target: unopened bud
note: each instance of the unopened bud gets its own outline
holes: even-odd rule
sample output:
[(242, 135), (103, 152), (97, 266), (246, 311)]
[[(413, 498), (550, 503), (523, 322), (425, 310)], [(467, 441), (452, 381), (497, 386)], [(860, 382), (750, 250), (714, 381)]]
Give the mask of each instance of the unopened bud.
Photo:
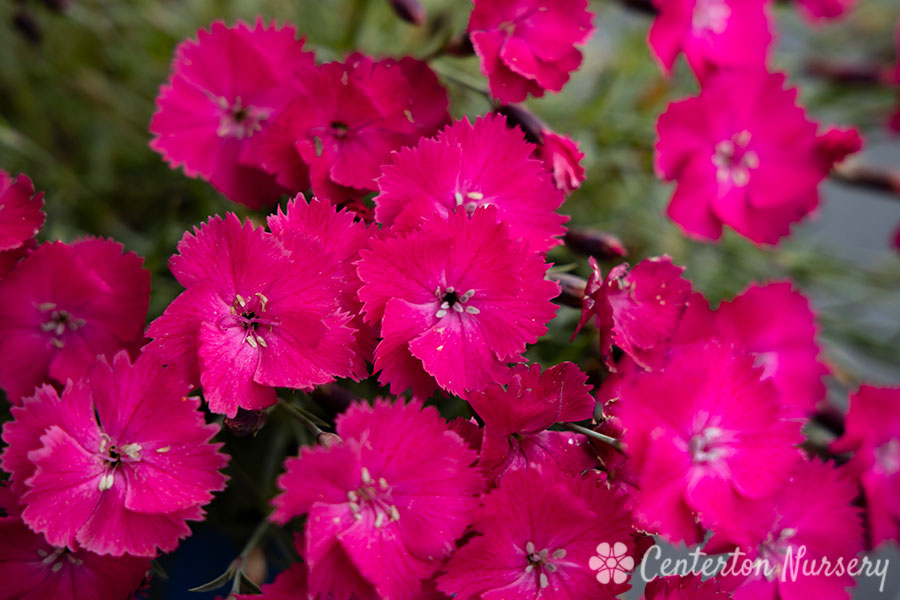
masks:
[(627, 256), (628, 252), (620, 238), (612, 233), (587, 229), (571, 229), (564, 235), (564, 244), (574, 252), (604, 260), (621, 258)]
[(13, 17), (13, 25), (26, 40), (32, 44), (37, 45), (42, 41), (42, 33), (37, 22), (31, 12), (23, 8), (17, 12)]
[(580, 310), (582, 309), (582, 301), (585, 291), (587, 282), (581, 277), (569, 273), (553, 272), (551, 271), (548, 275), (549, 279), (560, 284), (562, 290), (561, 295), (556, 299), (560, 304)]
[(338, 445), (342, 443), (342, 439), (337, 435), (333, 433), (327, 432), (321, 432), (317, 437), (317, 441), (318, 445), (328, 448)]
[(223, 422), (223, 426), (233, 435), (237, 437), (243, 437), (255, 434), (264, 427), (267, 421), (267, 412), (264, 410), (258, 410), (254, 411), (241, 409), (239, 408), (237, 414), (232, 418), (226, 417)]
[(444, 54), (460, 57), (470, 56), (474, 54), (474, 47), (468, 34), (466, 33), (452, 39), (447, 43), (443, 51)]
[(538, 145), (543, 144), (543, 131), (546, 127), (542, 121), (532, 113), (523, 107), (518, 105), (510, 104), (499, 108), (496, 112), (506, 117), (507, 121), (510, 126), (519, 126), (524, 133), (527, 140), (531, 143)]
[(412, 24), (419, 26), (423, 25), (427, 18), (426, 10), (419, 0), (390, 0), (390, 3), (397, 15), (402, 19)]

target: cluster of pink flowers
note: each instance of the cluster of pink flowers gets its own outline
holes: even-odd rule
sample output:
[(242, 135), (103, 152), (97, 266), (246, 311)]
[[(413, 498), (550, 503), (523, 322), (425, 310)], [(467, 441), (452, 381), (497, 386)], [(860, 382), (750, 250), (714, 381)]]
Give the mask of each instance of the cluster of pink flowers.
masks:
[[(183, 291), (146, 327), (151, 278), (140, 258), (112, 240), (33, 241), (43, 223), (42, 200), (27, 177), (0, 173), (0, 299), (8, 314), (0, 324), (0, 382), (12, 405), (0, 460), (9, 482), (0, 487), (0, 569), (14, 598), (129, 599), (147, 580), (150, 560), (176, 548), (228, 480), (217, 423), (251, 411), (261, 416), (289, 396), (348, 380), (381, 386), (376, 400), (350, 402), (327, 433), (289, 401), (282, 405), (316, 435), (284, 462), (268, 521), (295, 529), (298, 559), (262, 590), (265, 599), (395, 600), (608, 599), (620, 597), (654, 537), (775, 561), (801, 543), (812, 557), (847, 560), (900, 534), (900, 389), (863, 386), (851, 396), (844, 431), (816, 454), (804, 445), (803, 429), (827, 399), (816, 315), (808, 298), (789, 281), (757, 283), (714, 308), (669, 255), (603, 269), (593, 256), (573, 337), (590, 335), (599, 360), (541, 365), (526, 351), (548, 332), (562, 287), (550, 275), (549, 252), (562, 243), (568, 218), (557, 211), (585, 177), (578, 146), (516, 106), (495, 106), (487, 115), (450, 120), (448, 94), (427, 63), (410, 57), (375, 59), (357, 52), (340, 61), (320, 63), (292, 28), (259, 20), (253, 25), (216, 23), (179, 45), (151, 124), (152, 146), (172, 165), (254, 210), (292, 198), (259, 221), (227, 213), (186, 231), (168, 265)], [(727, 226), (759, 244), (775, 244), (818, 205), (818, 186), (834, 165), (862, 145), (856, 131), (826, 130), (808, 119), (782, 74), (767, 72), (771, 24), (766, 0), (658, 0), (649, 43), (667, 74), (682, 51), (702, 86), (698, 97), (673, 103), (659, 119), (655, 166), (665, 179), (678, 182), (668, 213), (689, 235), (716, 240)], [(475, 0), (467, 32), (495, 100), (506, 105), (561, 90), (578, 66), (594, 24), (585, 0)], [(790, 582), (757, 574), (714, 577), (666, 577), (646, 587), (646, 600), (844, 599), (853, 579), (806, 574)], [(466, 416), (448, 420), (428, 400), (456, 396)], [(808, 1), (801, 4), (813, 16), (835, 16), (844, 8)]]
[[(658, 14), (649, 35), (649, 44), (665, 72), (671, 72), (679, 53), (683, 53), (702, 86), (698, 96), (672, 103), (659, 119), (655, 166), (661, 178), (678, 183), (668, 207), (668, 216), (690, 237), (718, 241), (725, 225), (757, 244), (774, 245), (790, 233), (791, 226), (814, 212), (819, 202), (818, 186), (838, 162), (861, 149), (863, 141), (855, 130), (825, 129), (809, 119), (796, 100), (797, 90), (786, 86), (786, 75), (769, 71), (768, 55), (773, 36), (768, 0), (657, 0)], [(838, 17), (849, 3), (806, 1), (800, 3), (805, 12), (815, 18)]]

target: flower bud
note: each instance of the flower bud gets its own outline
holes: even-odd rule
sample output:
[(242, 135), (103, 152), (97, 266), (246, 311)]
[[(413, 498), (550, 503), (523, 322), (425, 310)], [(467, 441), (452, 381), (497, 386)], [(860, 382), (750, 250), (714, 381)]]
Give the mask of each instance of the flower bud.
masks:
[(628, 252), (621, 240), (616, 235), (606, 232), (587, 229), (573, 229), (568, 230), (564, 238), (564, 242), (573, 252), (603, 260), (615, 259), (627, 256)]
[(232, 418), (226, 417), (223, 422), (223, 426), (233, 435), (237, 437), (244, 437), (254, 435), (265, 426), (267, 419), (267, 412), (264, 410), (247, 410), (239, 408), (237, 414)]

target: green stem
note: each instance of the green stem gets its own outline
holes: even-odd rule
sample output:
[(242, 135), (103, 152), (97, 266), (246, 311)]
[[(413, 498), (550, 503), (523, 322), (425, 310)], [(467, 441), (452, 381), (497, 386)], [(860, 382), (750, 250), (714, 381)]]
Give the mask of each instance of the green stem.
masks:
[(317, 436), (323, 432), (314, 421), (299, 408), (284, 400), (280, 400), (277, 406), (302, 423), (306, 427), (307, 427), (314, 436)]
[(561, 425), (566, 428), (611, 445), (615, 450), (625, 453), (620, 440), (592, 430), (574, 423), (562, 423)]
[(347, 29), (345, 33), (342, 45), (346, 50), (352, 50), (356, 48), (359, 35), (368, 3), (368, 0), (352, 0)]

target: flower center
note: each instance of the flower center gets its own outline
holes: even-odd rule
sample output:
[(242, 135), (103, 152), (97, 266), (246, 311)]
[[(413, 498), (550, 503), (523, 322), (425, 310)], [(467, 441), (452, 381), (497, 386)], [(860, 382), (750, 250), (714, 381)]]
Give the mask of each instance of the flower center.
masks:
[(893, 475), (900, 472), (900, 441), (893, 439), (874, 449), (875, 460), (878, 469), (887, 475)]
[(254, 348), (267, 348), (267, 343), (262, 333), (270, 332), (274, 326), (278, 325), (278, 322), (265, 316), (268, 298), (260, 292), (256, 292), (252, 297), (246, 298), (237, 293), (230, 309), (231, 315), (220, 322), (220, 327), (225, 328), (240, 327), (243, 331), (243, 342)]
[(64, 348), (64, 340), (61, 338), (66, 331), (75, 331), (87, 324), (83, 318), (76, 318), (66, 310), (58, 309), (56, 304), (52, 302), (38, 304), (38, 309), (45, 314), (45, 320), (41, 324), (41, 331), (52, 334), (51, 342), (56, 348)]
[(728, 25), (728, 21), (731, 16), (731, 9), (721, 0), (697, 0), (693, 13), (692, 20), (692, 29), (697, 33), (709, 35), (720, 35), (726, 31)]
[(559, 569), (555, 562), (564, 559), (566, 555), (566, 550), (560, 547), (552, 552), (547, 548), (537, 551), (536, 545), (530, 541), (525, 545), (525, 552), (527, 563), (524, 571), (529, 574), (534, 573), (541, 589), (549, 587), (549, 578), (548, 574), (553, 574)]
[(220, 137), (231, 137), (239, 139), (249, 138), (262, 129), (262, 124), (270, 115), (269, 109), (243, 105), (239, 96), (233, 103), (229, 104), (225, 98), (218, 98), (217, 100), (221, 113), (217, 134)]
[(707, 463), (717, 460), (722, 457), (725, 451), (725, 447), (722, 443), (723, 431), (717, 427), (708, 427), (692, 437), (689, 442), (689, 449), (694, 463)]
[(379, 528), (387, 522), (399, 521), (400, 515), (397, 506), (391, 502), (391, 489), (387, 481), (382, 476), (375, 482), (367, 468), (363, 467), (361, 471), (361, 485), (358, 489), (347, 492), (348, 503), (354, 519), (361, 520), (365, 511), (371, 511), (374, 515), (374, 527)]
[(449, 286), (443, 290), (439, 285), (435, 291), (435, 295), (439, 303), (439, 307), (435, 314), (436, 317), (440, 319), (448, 315), (451, 310), (458, 313), (479, 314), (480, 310), (474, 306), (465, 304), (475, 295), (475, 290), (471, 289), (460, 296), (453, 286)]
[(131, 443), (120, 445), (115, 445), (109, 435), (105, 433), (101, 433), (101, 438), (99, 450), (96, 456), (107, 463), (106, 471), (99, 481), (98, 485), (99, 491), (105, 491), (113, 486), (115, 478), (115, 471), (120, 464), (124, 463), (139, 462), (141, 459), (142, 446), (137, 443)]
[(41, 560), (41, 565), (45, 566), (49, 566), (51, 571), (55, 573), (62, 569), (66, 560), (71, 564), (75, 566), (79, 566), (83, 564), (83, 560), (75, 557), (67, 548), (62, 548), (56, 547), (51, 553), (43, 549), (37, 549), (38, 556)]
[(762, 570), (763, 574), (770, 582), (779, 578), (790, 541), (796, 535), (797, 530), (793, 528), (783, 528), (778, 533), (777, 538), (774, 533), (770, 533), (766, 540), (760, 546), (757, 560), (764, 560), (768, 562), (769, 572)]
[(478, 191), (463, 192), (457, 191), (454, 194), (455, 201), (457, 207), (463, 207), (466, 211), (469, 216), (481, 205), (486, 204), (483, 202), (485, 197), (483, 193)]
[(339, 138), (342, 138), (346, 137), (350, 129), (346, 123), (339, 121), (332, 121), (330, 126), (335, 136)]
[(717, 179), (720, 184), (730, 184), (740, 188), (746, 186), (750, 180), (750, 172), (759, 166), (759, 157), (755, 151), (748, 149), (752, 136), (748, 130), (742, 130), (729, 139), (721, 141), (716, 145), (712, 161), (717, 169)]

